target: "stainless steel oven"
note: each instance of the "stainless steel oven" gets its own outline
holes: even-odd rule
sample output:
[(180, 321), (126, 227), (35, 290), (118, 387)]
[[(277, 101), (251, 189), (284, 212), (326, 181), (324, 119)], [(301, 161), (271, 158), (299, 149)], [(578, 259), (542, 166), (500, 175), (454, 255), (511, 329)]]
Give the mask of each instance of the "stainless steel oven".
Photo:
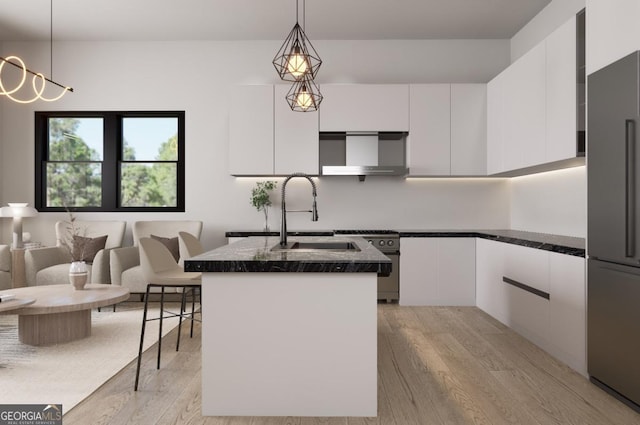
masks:
[(399, 300), (399, 272), (400, 242), (398, 233), (390, 230), (339, 230), (334, 233), (341, 236), (351, 236), (362, 237), (388, 257), (392, 262), (392, 270), (388, 277), (378, 276), (378, 300), (384, 300), (391, 302)]

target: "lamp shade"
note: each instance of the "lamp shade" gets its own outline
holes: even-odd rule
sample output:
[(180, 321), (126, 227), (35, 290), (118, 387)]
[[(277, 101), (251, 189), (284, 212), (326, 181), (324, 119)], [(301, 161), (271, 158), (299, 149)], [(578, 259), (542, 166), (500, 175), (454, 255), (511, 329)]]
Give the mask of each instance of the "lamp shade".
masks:
[(0, 217), (13, 217), (13, 241), (12, 245), (13, 249), (23, 249), (22, 222), (23, 217), (33, 217), (38, 215), (38, 211), (34, 208), (28, 206), (28, 203), (9, 203), (9, 207), (2, 207), (0, 210)]
[(296, 82), (306, 77), (315, 78), (322, 61), (300, 25), (296, 22), (294, 27), (289, 34), (283, 43), (272, 62), (282, 80)]
[(5, 217), (33, 217), (38, 215), (38, 211), (34, 208), (28, 206), (28, 203), (9, 203), (9, 207), (2, 207), (0, 210), (0, 216)]
[(323, 97), (313, 79), (308, 76), (294, 83), (287, 94), (286, 99), (292, 110), (298, 112), (308, 112), (317, 111)]

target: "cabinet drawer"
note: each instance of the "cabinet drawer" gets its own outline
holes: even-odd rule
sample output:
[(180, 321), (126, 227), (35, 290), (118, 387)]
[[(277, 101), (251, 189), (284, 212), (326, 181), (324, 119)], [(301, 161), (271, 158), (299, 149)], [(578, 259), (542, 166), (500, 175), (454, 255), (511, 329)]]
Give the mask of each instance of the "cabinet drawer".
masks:
[(509, 309), (508, 318), (508, 325), (516, 331), (545, 350), (548, 348), (548, 335), (550, 327), (550, 305), (549, 300), (536, 295), (511, 285), (505, 285), (506, 295), (508, 302)]
[(505, 246), (505, 272), (504, 277), (515, 281), (519, 283), (543, 292), (549, 294), (549, 264), (548, 251), (509, 244)]

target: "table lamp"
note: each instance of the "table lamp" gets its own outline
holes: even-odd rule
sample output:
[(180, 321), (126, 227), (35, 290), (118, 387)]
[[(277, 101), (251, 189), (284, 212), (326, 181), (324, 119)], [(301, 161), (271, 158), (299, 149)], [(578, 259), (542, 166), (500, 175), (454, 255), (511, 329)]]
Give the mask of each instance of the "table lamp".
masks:
[(12, 249), (23, 249), (22, 218), (25, 217), (32, 217), (37, 216), (38, 212), (35, 208), (28, 206), (28, 203), (8, 203), (9, 207), (2, 207), (0, 210), (0, 217), (13, 217), (13, 238)]

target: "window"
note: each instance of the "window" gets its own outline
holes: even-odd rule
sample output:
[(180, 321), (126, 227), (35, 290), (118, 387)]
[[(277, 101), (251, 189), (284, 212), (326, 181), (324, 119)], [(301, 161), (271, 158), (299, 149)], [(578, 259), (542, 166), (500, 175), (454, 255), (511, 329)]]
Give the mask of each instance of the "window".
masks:
[(79, 211), (152, 211), (184, 212), (184, 112), (35, 112), (36, 176), (36, 208), (40, 211), (63, 211), (67, 208)]

